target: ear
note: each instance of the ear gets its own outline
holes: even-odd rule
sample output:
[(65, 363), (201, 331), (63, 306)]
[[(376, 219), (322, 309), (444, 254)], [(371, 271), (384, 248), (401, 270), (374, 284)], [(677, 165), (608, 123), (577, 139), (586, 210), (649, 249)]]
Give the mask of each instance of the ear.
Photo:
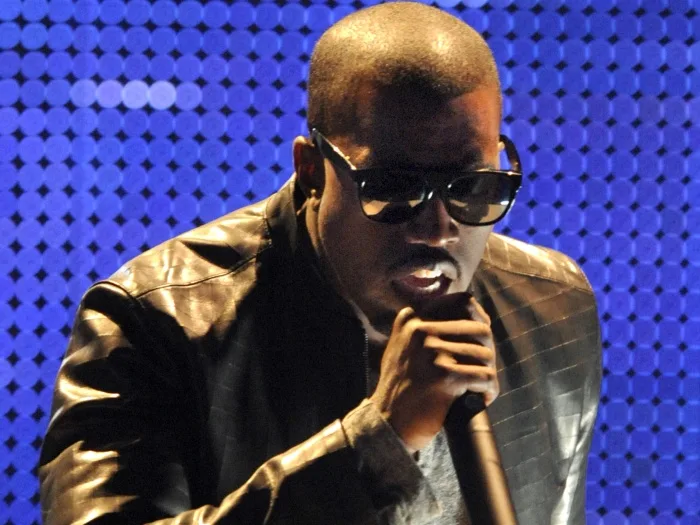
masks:
[(293, 153), (294, 167), (297, 179), (304, 194), (308, 197), (312, 196), (312, 192), (316, 196), (322, 193), (325, 183), (325, 171), (323, 163), (323, 157), (313, 143), (306, 137), (298, 136), (293, 143)]

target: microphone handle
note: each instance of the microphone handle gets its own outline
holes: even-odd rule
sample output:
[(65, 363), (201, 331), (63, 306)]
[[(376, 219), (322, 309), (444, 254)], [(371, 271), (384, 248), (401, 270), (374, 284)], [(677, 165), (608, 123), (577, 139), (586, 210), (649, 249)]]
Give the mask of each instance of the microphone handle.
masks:
[(445, 422), (450, 447), (461, 488), (472, 523), (476, 525), (518, 525), (506, 478), (482, 396), (469, 393), (454, 401)]

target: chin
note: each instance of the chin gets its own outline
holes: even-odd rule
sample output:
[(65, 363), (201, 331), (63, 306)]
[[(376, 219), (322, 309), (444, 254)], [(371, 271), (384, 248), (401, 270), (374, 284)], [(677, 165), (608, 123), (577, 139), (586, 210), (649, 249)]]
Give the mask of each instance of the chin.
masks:
[(364, 303), (365, 307), (362, 311), (367, 320), (376, 331), (386, 336), (390, 335), (394, 321), (399, 311), (403, 308), (411, 305), (401, 301), (391, 291), (387, 291), (383, 296), (379, 297), (375, 296)]

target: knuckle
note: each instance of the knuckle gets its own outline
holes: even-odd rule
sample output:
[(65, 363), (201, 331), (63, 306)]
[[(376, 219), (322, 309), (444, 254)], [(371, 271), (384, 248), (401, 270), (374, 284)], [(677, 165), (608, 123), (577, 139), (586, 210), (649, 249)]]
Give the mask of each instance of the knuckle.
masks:
[(480, 331), (481, 329), (481, 334), (485, 337), (492, 337), (492, 332), (491, 328), (488, 324), (482, 323), (481, 322)]
[(402, 319), (407, 320), (412, 319), (416, 317), (416, 313), (414, 309), (412, 307), (408, 306), (401, 309), (398, 314)]
[(493, 368), (495, 365), (495, 358), (496, 358), (494, 350), (490, 346), (480, 345), (479, 348), (479, 352), (478, 356), (489, 368)]
[(487, 359), (489, 366), (495, 370), (496, 366), (496, 360), (497, 358), (496, 353), (493, 347), (491, 346), (486, 346), (487, 358)]
[(420, 320), (417, 318), (413, 317), (409, 319), (408, 319), (406, 323), (405, 324), (406, 328), (413, 334), (420, 332), (421, 332), (422, 324)]
[(415, 318), (416, 314), (414, 309), (410, 307), (403, 307), (398, 313), (395, 319), (395, 324), (400, 326), (403, 325), (408, 324), (411, 320)]

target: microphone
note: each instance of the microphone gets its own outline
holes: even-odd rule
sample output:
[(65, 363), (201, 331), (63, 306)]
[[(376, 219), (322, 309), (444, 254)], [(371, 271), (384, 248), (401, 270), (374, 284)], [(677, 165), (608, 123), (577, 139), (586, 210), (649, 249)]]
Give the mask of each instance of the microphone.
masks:
[(467, 393), (454, 401), (445, 421), (449, 446), (454, 460), (459, 481), (471, 521), (476, 525), (518, 525), (507, 482), (482, 395)]

